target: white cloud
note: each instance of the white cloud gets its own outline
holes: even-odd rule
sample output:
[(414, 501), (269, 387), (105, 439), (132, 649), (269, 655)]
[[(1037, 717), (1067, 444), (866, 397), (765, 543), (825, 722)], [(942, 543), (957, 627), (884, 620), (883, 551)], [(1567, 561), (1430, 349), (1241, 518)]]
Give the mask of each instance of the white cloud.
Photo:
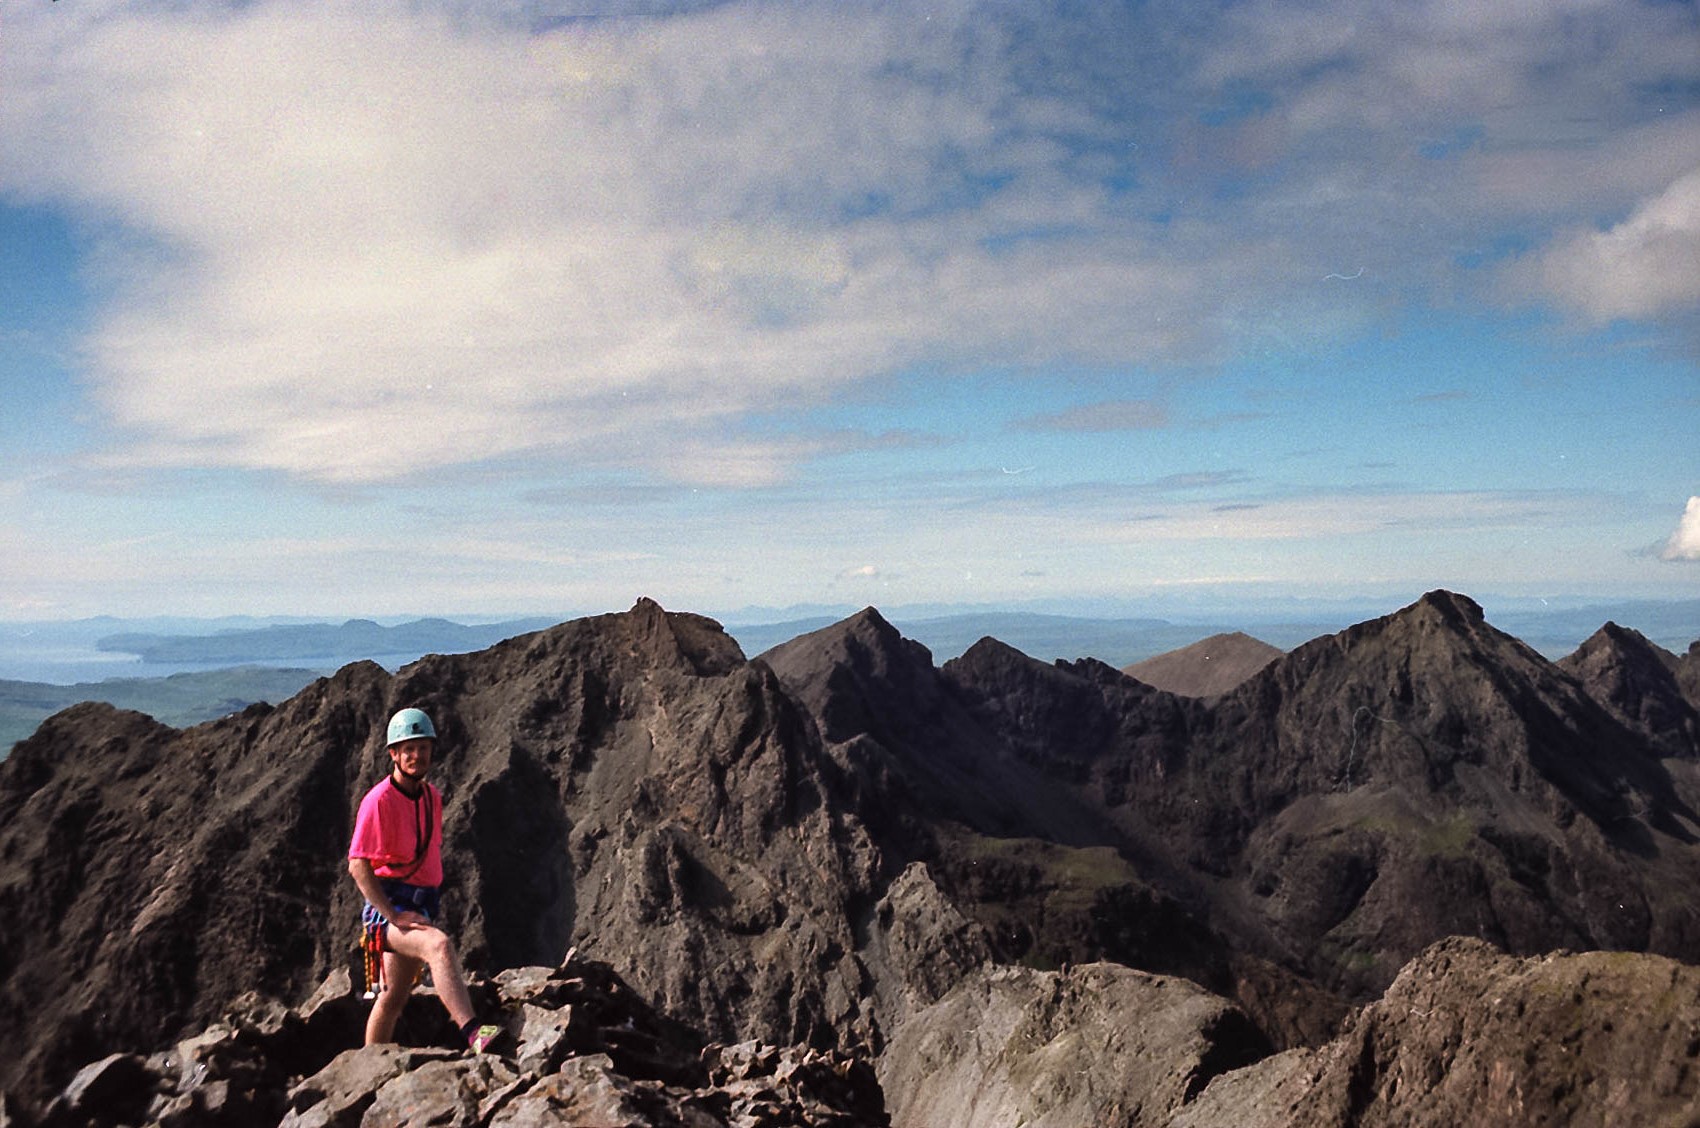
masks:
[[(1087, 511), (1057, 505), (1049, 518), (1034, 515), (1034, 520), (1053, 520), (1057, 526), (1048, 535), (1108, 543), (1308, 541), (1415, 533), (1453, 535), (1541, 526), (1550, 521), (1554, 506), (1582, 509), (1576, 502), (1539, 495), (1475, 491), (1422, 493), (1318, 492), (1225, 505), (1212, 501), (1170, 500), (1129, 494), (1120, 514), (1114, 514), (1106, 496), (1084, 495)], [(1070, 525), (1077, 530), (1070, 535), (1062, 531)]]
[(1700, 308), (1700, 168), (1695, 168), (1635, 210), (1626, 220), (1607, 230), (1574, 234), (1539, 256), (1531, 268), (1540, 285), (1556, 298), (1596, 322), (1620, 318), (1644, 318)]
[(1661, 558), (1668, 561), (1700, 561), (1700, 495), (1690, 498), (1675, 530), (1661, 552)]
[[(1481, 188), (1518, 177), (1506, 153), (1482, 154), (1453, 178), (1411, 156), (1418, 142), (1512, 105), (1560, 115), (1609, 95), (1615, 131), (1632, 66), (1656, 77), (1683, 67), (1674, 15), (1590, 4), (1570, 13), (1602, 45), (1600, 66), (1574, 79), (1547, 5), (1342, 5), (1311, 16), (1285, 8), (1237, 8), (1216, 28), (1165, 12), (1072, 16), (958, 5), (731, 4), (663, 19), (575, 20), (541, 33), (471, 14), (398, 1), (104, 6), (95, 1), (9, 10), (0, 193), (75, 210), (103, 232), (101, 304), (85, 344), (87, 386), (112, 431), (114, 463), (271, 469), (322, 482), (375, 483), (501, 458), (642, 469), (666, 479), (725, 486), (770, 485), (825, 445), (740, 435), (746, 416), (814, 405), (901, 368), (1124, 366), (1217, 359), (1250, 343), (1301, 346), (1382, 317), (1391, 285), (1417, 290), (1454, 282), (1453, 251), (1484, 238), (1485, 217), (1528, 205)], [(1693, 214), (1687, 179), (1611, 233), (1553, 252), (1574, 300), (1592, 310), (1607, 299), (1584, 284), (1593, 255), (1630, 282), (1620, 303), (1653, 313), (1693, 299), (1659, 264), (1682, 247), (1671, 222)], [(1651, 155), (1631, 178), (1565, 175), (1562, 224), (1647, 189)], [(1266, 90), (1273, 107), (1225, 128), (1204, 120), (1236, 83)], [(1367, 268), (1363, 284), (1321, 286), (1320, 278)], [(1624, 166), (1583, 151), (1566, 169)], [(1535, 153), (1579, 151), (1563, 138)]]
[[(770, 482), (798, 452), (715, 440), (716, 419), (818, 400), (840, 387), (924, 358), (1037, 364), (1061, 353), (1097, 358), (1165, 347), (1189, 287), (1146, 264), (1125, 234), (1056, 254), (983, 249), (979, 235), (1078, 219), (1086, 204), (1074, 195), (1012, 189), (970, 230), (948, 200), (982, 175), (1021, 176), (1029, 171), (997, 142), (997, 90), (933, 77), (953, 69), (964, 28), (806, 8), (783, 15), (758, 8), (528, 36), (511, 29), (430, 17), (398, 4), (330, 4), (113, 11), (76, 29), (41, 13), (19, 19), (2, 130), (11, 151), (3, 186), (23, 198), (67, 201), (137, 237), (104, 256), (110, 296), (87, 343), (96, 400), (125, 439), (124, 460), (279, 470), (326, 481), (378, 481), (525, 451), (590, 463), (638, 458), (674, 477), (729, 484)], [(878, 197), (869, 216), (843, 216), (845, 206)]]

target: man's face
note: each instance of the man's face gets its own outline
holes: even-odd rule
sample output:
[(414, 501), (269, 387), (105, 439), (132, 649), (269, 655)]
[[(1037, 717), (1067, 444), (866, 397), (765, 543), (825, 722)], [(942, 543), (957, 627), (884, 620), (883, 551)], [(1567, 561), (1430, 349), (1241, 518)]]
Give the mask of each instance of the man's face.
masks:
[(430, 770), (435, 742), (429, 738), (420, 737), (402, 741), (390, 746), (389, 753), (395, 766), (405, 775), (415, 778), (423, 777)]

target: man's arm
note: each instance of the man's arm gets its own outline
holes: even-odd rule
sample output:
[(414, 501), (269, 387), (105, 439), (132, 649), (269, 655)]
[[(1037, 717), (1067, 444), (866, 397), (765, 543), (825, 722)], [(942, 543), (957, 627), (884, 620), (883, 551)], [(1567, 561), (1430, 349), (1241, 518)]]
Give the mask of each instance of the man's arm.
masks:
[(387, 922), (397, 923), (398, 914), (382, 887), (369, 858), (351, 857), (348, 864), (349, 873), (369, 904), (373, 906)]

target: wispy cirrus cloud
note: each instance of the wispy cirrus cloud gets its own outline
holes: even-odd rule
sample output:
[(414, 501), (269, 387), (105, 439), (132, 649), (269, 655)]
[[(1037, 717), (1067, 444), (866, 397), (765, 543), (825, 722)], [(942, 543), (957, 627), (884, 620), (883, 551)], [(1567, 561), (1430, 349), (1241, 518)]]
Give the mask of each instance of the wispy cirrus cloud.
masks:
[(1170, 415), (1164, 404), (1149, 400), (1122, 400), (1081, 405), (1061, 412), (1025, 418), (1014, 424), (1018, 430), (1040, 432), (1102, 433), (1106, 432), (1155, 430), (1170, 426)]

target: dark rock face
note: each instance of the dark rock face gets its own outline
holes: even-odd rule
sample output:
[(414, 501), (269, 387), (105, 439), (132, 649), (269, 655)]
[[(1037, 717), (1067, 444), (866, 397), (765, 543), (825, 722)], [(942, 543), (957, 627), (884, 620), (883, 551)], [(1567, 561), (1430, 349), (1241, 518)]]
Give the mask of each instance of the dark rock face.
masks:
[[(348, 957), (359, 902), (343, 860), (356, 801), (386, 768), (380, 731), (402, 704), (429, 710), (443, 737), (433, 777), (445, 794), (446, 923), (470, 969), (499, 985), (511, 969), (558, 966), (569, 949), (607, 966), (682, 1042), (793, 1047), (787, 1075), (823, 1061), (874, 1063), (895, 1079), (940, 1003), (989, 964), (1020, 964), (1078, 986), (1077, 967), (1108, 961), (1204, 998), (1280, 1053), (1244, 1070), (1223, 1050), (1179, 1094), (1141, 1100), (1142, 1110), (1190, 1106), (1205, 1082), (1282, 1095), (1295, 1083), (1270, 1062), (1307, 1061), (1428, 946), (1452, 934), (1481, 937), (1514, 955), (1609, 947), (1700, 960), (1700, 756), (1693, 751), (1700, 657), (1673, 657), (1610, 627), (1559, 665), (1491, 627), (1468, 598), (1437, 591), (1404, 611), (1298, 647), (1220, 698), (1167, 694), (1091, 659), (1043, 664), (988, 638), (942, 668), (871, 610), (748, 660), (714, 622), (650, 604), (509, 640), (479, 654), (428, 657), (392, 676), (371, 663), (351, 666), (285, 702), (180, 732), (108, 707), (80, 706), (54, 717), (0, 765), (0, 1023), (19, 1033), (0, 1065), (0, 1113), (21, 1118), (81, 1080), (117, 1104), (162, 1093), (147, 1055), (196, 1034), (245, 994), (300, 1001)], [(655, 1118), (637, 1081), (697, 1092), (721, 1083), (703, 1074), (661, 1077), (610, 1049), (566, 1055), (534, 1014), (532, 1053), (510, 1065), (537, 1080), (539, 1124), (591, 1090)], [(349, 1008), (345, 999), (285, 1022), (261, 1060), (229, 1043), (231, 1086), (191, 1098), (241, 1122), (243, 1076), (280, 1095), (319, 1070), (298, 1033)], [(425, 1072), (462, 1096), (457, 1116), (495, 1123), (501, 1071), (425, 1054), (378, 1088)], [(1015, 1067), (981, 1048), (949, 1058), (954, 1077)], [(724, 1123), (727, 1111), (677, 1098), (681, 1123)], [(401, 1032), (415, 1050), (441, 1039), (429, 1025)]]
[(1608, 623), (1557, 665), (1579, 680), (1592, 699), (1603, 706), (1625, 726), (1644, 733), (1662, 756), (1700, 757), (1700, 710), (1693, 699), (1695, 686), (1685, 686), (1682, 677), (1684, 663), (1637, 632)]
[(1700, 710), (1700, 639), (1689, 645), (1687, 652), (1677, 662), (1674, 670), (1675, 678), (1689, 704)]
[(349, 919), (350, 898), (335, 895), (347, 880), (344, 858), (352, 813), (348, 797), (361, 785), (354, 756), (383, 720), (385, 672), (374, 665), (351, 667), (313, 685), (275, 711), (260, 706), (218, 723), (178, 733), (139, 715), (100, 706), (78, 706), (51, 719), (0, 768), (0, 977), (0, 1014), (14, 1029), (28, 1032), (0, 1065), (0, 1087), (30, 1097), (63, 1071), (122, 1047), (147, 1049), (212, 1015), (248, 989), (297, 998), (344, 955), (348, 933), (330, 923)]
[(1561, 946), (1648, 949), (1692, 959), (1700, 947), (1693, 879), (1700, 870), (1692, 770), (1662, 755), (1651, 719), (1602, 706), (1575, 677), (1484, 622), (1475, 603), (1438, 592), (1403, 612), (1303, 646), (1208, 706), (1160, 694), (1090, 661), (1044, 666), (985, 643), (944, 668), (960, 699), (998, 742), (1110, 816), (1118, 836), (1103, 839), (1235, 945), (1347, 995), (1373, 994), (1424, 946), (1451, 933), (1479, 935), (1521, 953)]
[(871, 906), (883, 859), (857, 818), (843, 767), (821, 753), (801, 715), (765, 666), (746, 664), (732, 641), (710, 622), (640, 603), (630, 614), (576, 623), (465, 659), (429, 659), (404, 671), (392, 692), (452, 721), (440, 784), (450, 797), (444, 835), (459, 916), (449, 918), (470, 962), (498, 967), (553, 963), (570, 945), (611, 962), (660, 1007), (721, 1037), (756, 1030), (778, 1042), (854, 1046), (869, 1038), (871, 1017), (863, 1013), (850, 906)]

